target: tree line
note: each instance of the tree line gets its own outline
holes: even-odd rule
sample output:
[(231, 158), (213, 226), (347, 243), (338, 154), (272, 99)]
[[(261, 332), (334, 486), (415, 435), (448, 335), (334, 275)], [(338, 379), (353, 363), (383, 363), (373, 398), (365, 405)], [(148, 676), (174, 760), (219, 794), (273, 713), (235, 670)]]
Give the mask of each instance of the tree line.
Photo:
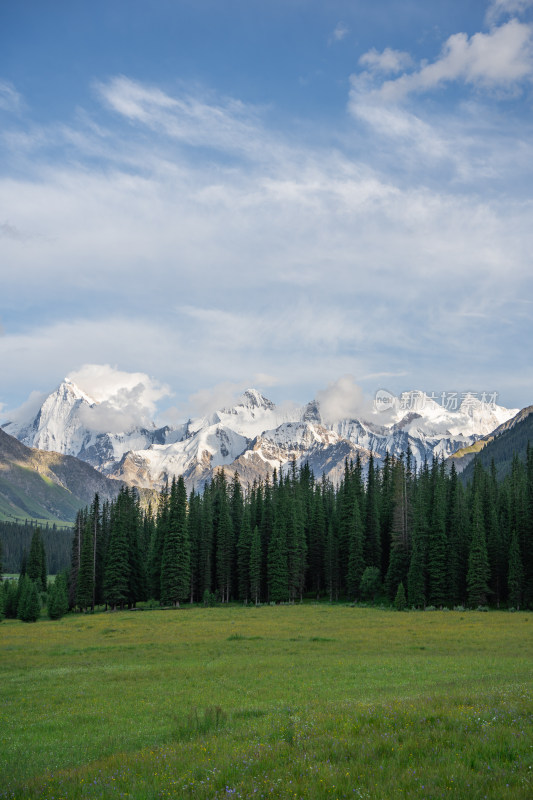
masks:
[(387, 456), (379, 469), (371, 457), (365, 481), (361, 461), (346, 463), (342, 480), (337, 488), (327, 478), (317, 479), (307, 464), (256, 482), (244, 492), (237, 474), (230, 482), (221, 470), (200, 494), (194, 490), (188, 495), (182, 477), (175, 479), (160, 494), (157, 510), (142, 509), (135, 490), (124, 488), (115, 501), (101, 504), (96, 496), (91, 507), (77, 515), (69, 580), (69, 606), (84, 609), (105, 603), (112, 608), (131, 606), (149, 598), (174, 607), (184, 602), (295, 602), (307, 597), (354, 601), (379, 599), (393, 603), (401, 586), (408, 606), (510, 605), (516, 608), (533, 606), (533, 449), (528, 447), (526, 464), (515, 458), (510, 475), (498, 482), (494, 465), (487, 471), (478, 463), (468, 487), (464, 487), (452, 464), (450, 472), (438, 459), (415, 470), (410, 453), (397, 459)]
[(436, 459), (415, 469), (410, 453), (397, 459), (387, 455), (379, 469), (371, 456), (366, 477), (360, 460), (345, 463), (343, 478), (337, 488), (326, 478), (317, 479), (307, 464), (256, 482), (244, 490), (237, 475), (228, 481), (222, 469), (202, 491), (187, 492), (182, 476), (172, 481), (159, 495), (157, 508), (143, 508), (135, 489), (123, 488), (115, 500), (101, 503), (97, 494), (91, 506), (79, 512), (75, 523), (70, 568), (65, 578), (68, 608), (86, 610), (104, 605), (111, 609), (131, 607), (150, 598), (164, 606), (178, 606), (183, 602), (228, 603), (296, 602), (308, 597), (331, 600), (395, 602), (397, 607), (507, 606), (516, 608), (533, 607), (533, 449), (528, 446), (525, 464), (515, 457), (509, 476), (498, 482), (494, 463), (488, 471), (477, 461), (471, 481), (465, 488), (452, 464), (450, 471)]

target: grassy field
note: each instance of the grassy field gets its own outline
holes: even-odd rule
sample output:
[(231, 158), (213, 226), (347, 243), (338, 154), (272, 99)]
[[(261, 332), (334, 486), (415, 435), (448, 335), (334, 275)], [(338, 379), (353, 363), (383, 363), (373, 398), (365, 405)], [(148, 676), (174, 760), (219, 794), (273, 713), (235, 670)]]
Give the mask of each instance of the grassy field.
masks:
[(444, 798), (529, 800), (533, 795), (533, 708), (531, 692), (533, 657), (533, 613), (392, 612), (344, 606), (298, 605), (275, 607), (194, 608), (70, 616), (58, 622), (42, 621), (32, 625), (6, 620), (0, 626), (0, 798), (134, 798), (142, 800), (161, 798), (373, 798)]

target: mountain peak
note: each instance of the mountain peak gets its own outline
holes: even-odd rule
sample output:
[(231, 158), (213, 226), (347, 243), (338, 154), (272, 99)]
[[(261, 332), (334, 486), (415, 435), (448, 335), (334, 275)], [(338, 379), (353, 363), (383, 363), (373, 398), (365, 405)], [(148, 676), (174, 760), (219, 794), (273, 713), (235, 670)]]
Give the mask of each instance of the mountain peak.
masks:
[(241, 397), (238, 404), (247, 408), (254, 409), (264, 409), (273, 410), (276, 406), (258, 391), (252, 388), (246, 390)]

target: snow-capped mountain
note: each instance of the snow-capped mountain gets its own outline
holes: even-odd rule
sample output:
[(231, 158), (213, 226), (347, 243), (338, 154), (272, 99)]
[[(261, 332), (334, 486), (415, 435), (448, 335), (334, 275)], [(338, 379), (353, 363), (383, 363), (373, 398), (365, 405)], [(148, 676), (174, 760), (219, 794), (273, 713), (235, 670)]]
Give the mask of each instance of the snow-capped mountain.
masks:
[[(455, 408), (449, 408), (420, 392), (410, 392), (392, 400), (384, 409), (378, 402), (355, 419), (328, 420), (323, 418), (319, 402), (314, 401), (303, 407), (279, 408), (254, 389), (247, 390), (235, 405), (175, 427), (156, 427), (154, 423), (134, 424), (117, 409), (91, 398), (70, 380), (65, 380), (43, 403), (35, 417), (23, 423), (5, 423), (4, 430), (28, 446), (74, 455), (108, 475), (141, 487), (160, 487), (167, 479), (182, 474), (189, 486), (200, 486), (223, 466), (229, 475), (237, 471), (245, 483), (283, 468), (295, 459), (297, 464), (308, 462), (317, 476), (324, 473), (335, 481), (340, 478), (345, 459), (355, 459), (358, 453), (365, 465), (372, 453), (379, 462), (387, 452), (398, 455), (410, 448), (417, 463), (436, 456), (448, 456), (460, 448), (468, 446), (512, 417), (516, 412), (479, 399), (473, 395), (465, 395)], [(110, 433), (103, 427), (108, 422), (113, 424)], [(119, 431), (121, 420), (125, 420), (124, 430)]]

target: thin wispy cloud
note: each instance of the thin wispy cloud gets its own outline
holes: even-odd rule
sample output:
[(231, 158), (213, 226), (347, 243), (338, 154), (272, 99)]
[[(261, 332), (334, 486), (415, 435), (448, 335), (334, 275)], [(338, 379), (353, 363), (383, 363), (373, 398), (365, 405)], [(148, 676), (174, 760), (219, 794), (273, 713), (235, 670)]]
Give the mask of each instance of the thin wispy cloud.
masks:
[(347, 25), (342, 22), (339, 22), (334, 29), (330, 35), (328, 39), (328, 43), (331, 44), (337, 43), (343, 41), (350, 33), (350, 29)]
[[(151, 376), (172, 387), (176, 408), (183, 408), (204, 387), (248, 387), (260, 378), (279, 396), (307, 401), (315, 387), (329, 383), (342, 395), (339, 375), (357, 375), (368, 384), (383, 375), (399, 388), (457, 386), (463, 376), (482, 387), (497, 368), (502, 376), (513, 369), (506, 353), (527, 357), (528, 315), (517, 311), (519, 300), (533, 294), (530, 254), (533, 250), (531, 179), (533, 156), (530, 116), (513, 117), (505, 112), (512, 100), (524, 103), (532, 74), (531, 29), (511, 3), (498, 3), (488, 29), (446, 36), (426, 61), (394, 45), (355, 52), (342, 125), (315, 127), (301, 119), (284, 129), (278, 111), (182, 80), (173, 85), (121, 75), (99, 79), (88, 102), (41, 124), (28, 105), (23, 123), (15, 114), (0, 134), (5, 157), (0, 186), (0, 242), (2, 263), (14, 266), (2, 275), (3, 296), (18, 298), (28, 312), (21, 320), (3, 319), (5, 334), (0, 340), (0, 360), (4, 384), (42, 390), (86, 364), (111, 364), (119, 371)], [(130, 409), (130, 393), (148, 385), (144, 378), (123, 391), (106, 410)]]

